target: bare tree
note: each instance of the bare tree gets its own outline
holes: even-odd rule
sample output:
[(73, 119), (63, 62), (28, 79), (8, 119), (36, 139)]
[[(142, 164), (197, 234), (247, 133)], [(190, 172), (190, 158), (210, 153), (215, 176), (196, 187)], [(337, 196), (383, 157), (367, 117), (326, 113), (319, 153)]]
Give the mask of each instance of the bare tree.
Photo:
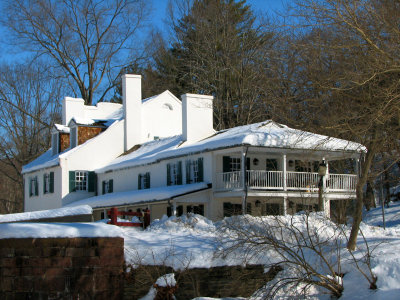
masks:
[(0, 69), (0, 174), (1, 189), (0, 202), (2, 204), (1, 211), (8, 213), (22, 211), (23, 192), (23, 185), (21, 172), (22, 166), (26, 164), (49, 148), (50, 125), (60, 119), (60, 106), (58, 101), (62, 92), (60, 85), (56, 80), (46, 77), (45, 67), (41, 65), (33, 66), (20, 65), (12, 66), (2, 65)]
[[(286, 60), (286, 68), (293, 64), (296, 76), (293, 81), (283, 80), (289, 87), (281, 97), (284, 101), (276, 101), (275, 109), (281, 117), (286, 118), (296, 126), (322, 133), (359, 142), (368, 148), (368, 152), (360, 158), (361, 168), (356, 190), (357, 198), (354, 212), (353, 225), (348, 244), (349, 249), (354, 249), (362, 216), (363, 198), (363, 189), (366, 183), (375, 176), (370, 171), (378, 153), (398, 154), (396, 146), (399, 140), (400, 126), (399, 119), (400, 87), (398, 78), (400, 74), (400, 57), (397, 50), (400, 41), (399, 26), (400, 6), (398, 1), (388, 0), (371, 0), (367, 1), (347, 0), (295, 1), (294, 13), (296, 26), (302, 25), (302, 30), (293, 31), (298, 35), (290, 49), (294, 56), (294, 61)], [(392, 157), (394, 161), (399, 158)]]
[(109, 91), (113, 89), (118, 79), (121, 68), (134, 60), (140, 60), (141, 56), (137, 33), (146, 16), (146, 1), (140, 0), (107, 0), (103, 1), (85, 0), (81, 1), (69, 0), (56, 1), (52, 0), (11, 0), (5, 2), (3, 6), (3, 23), (16, 36), (16, 42), (26, 49), (34, 51), (38, 57), (44, 55), (50, 60), (54, 69), (53, 73), (66, 79), (66, 84), (78, 95), (84, 99), (86, 104), (92, 104), (94, 95), (98, 93), (98, 100), (103, 101)]

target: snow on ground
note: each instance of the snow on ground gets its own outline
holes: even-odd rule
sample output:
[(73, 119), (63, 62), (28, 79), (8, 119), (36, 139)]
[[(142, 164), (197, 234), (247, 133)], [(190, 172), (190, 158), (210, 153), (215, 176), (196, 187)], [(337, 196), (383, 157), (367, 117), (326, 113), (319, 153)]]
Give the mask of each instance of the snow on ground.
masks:
[[(247, 254), (238, 250), (225, 257), (215, 254), (224, 247), (222, 241), (228, 241), (233, 232), (225, 231), (226, 236), (221, 236), (221, 229), (228, 218), (221, 222), (214, 223), (200, 215), (191, 215), (187, 217), (164, 217), (160, 220), (153, 222), (149, 229), (124, 228), (125, 248), (125, 259), (134, 266), (138, 264), (163, 264), (178, 269), (189, 267), (209, 267), (225, 265), (242, 265), (246, 263), (272, 263), (276, 257), (271, 257), (271, 253), (251, 257)], [(398, 254), (400, 247), (400, 203), (391, 203), (390, 208), (385, 210), (387, 222), (387, 229), (380, 228), (381, 208), (373, 209), (366, 215), (361, 227), (364, 236), (372, 253), (371, 262), (372, 271), (378, 276), (377, 290), (370, 290), (368, 282), (354, 266), (354, 262), (345, 247), (342, 248), (343, 262), (342, 270), (345, 275), (343, 279), (344, 291), (341, 299), (400, 299), (400, 285), (398, 281), (400, 277), (400, 258)], [(329, 221), (323, 221), (319, 215), (315, 214), (312, 218), (313, 229), (320, 233), (322, 237), (329, 238), (336, 234)], [(330, 299), (329, 293), (320, 289), (311, 289), (310, 299)], [(362, 235), (358, 239), (358, 248), (353, 254), (359, 259), (367, 252)], [(301, 230), (305, 230), (306, 226), (300, 225), (305, 216), (300, 214), (293, 218), (287, 217), (279, 218), (285, 222), (298, 222), (297, 227)], [(289, 289), (276, 296), (277, 299), (286, 299), (293, 291)], [(271, 218), (263, 218), (263, 222), (270, 222)], [(362, 266), (364, 272), (369, 270)], [(214, 299), (212, 298), (196, 298), (199, 299)], [(348, 233), (348, 228), (344, 228)]]
[(123, 237), (123, 231), (118, 227), (109, 225), (102, 223), (5, 223), (0, 225), (0, 239), (13, 238), (64, 238), (87, 237)]
[(29, 212), (19, 213), (12, 214), (0, 215), (0, 223), (24, 221), (41, 219), (48, 218), (52, 218), (68, 216), (79, 215), (87, 215), (92, 214), (92, 208), (87, 205), (78, 206), (63, 208), (47, 210)]

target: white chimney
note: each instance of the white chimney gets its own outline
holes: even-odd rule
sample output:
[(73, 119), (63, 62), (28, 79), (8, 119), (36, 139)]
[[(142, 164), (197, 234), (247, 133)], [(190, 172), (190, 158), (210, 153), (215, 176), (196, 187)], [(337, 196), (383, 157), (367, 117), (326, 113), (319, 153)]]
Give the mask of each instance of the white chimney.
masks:
[(84, 118), (85, 113), (84, 106), (84, 100), (80, 98), (78, 98), (64, 97), (62, 105), (62, 124), (67, 126), (69, 122), (73, 117), (78, 118)]
[(125, 121), (124, 126), (124, 150), (126, 151), (132, 148), (133, 146), (142, 142), (141, 135), (141, 112), (142, 106), (141, 79), (141, 75), (126, 74), (122, 76), (122, 86), (124, 117)]
[(182, 128), (183, 140), (189, 142), (195, 142), (207, 137), (213, 135), (215, 132), (213, 128), (213, 97), (211, 96), (196, 94), (185, 94), (181, 96), (182, 100)]

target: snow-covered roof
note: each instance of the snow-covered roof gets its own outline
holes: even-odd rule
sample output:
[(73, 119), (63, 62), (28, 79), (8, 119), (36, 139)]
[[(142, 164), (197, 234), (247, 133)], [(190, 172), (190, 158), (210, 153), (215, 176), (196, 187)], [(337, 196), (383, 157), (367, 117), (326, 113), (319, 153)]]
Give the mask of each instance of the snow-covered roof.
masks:
[(11, 222), (16, 222), (32, 220), (54, 218), (68, 216), (83, 215), (92, 214), (92, 208), (87, 205), (82, 205), (84, 206), (79, 206), (66, 208), (62, 208), (46, 210), (29, 212), (9, 214), (4, 215), (0, 215), (0, 223)]
[(178, 102), (180, 103), (181, 101), (174, 95), (168, 90), (165, 90), (165, 91), (161, 93), (147, 98), (142, 100), (143, 105), (144, 104), (147, 104), (152, 102), (158, 98), (159, 96), (168, 95), (174, 99)]
[(282, 149), (315, 150), (325, 151), (356, 152), (366, 151), (366, 148), (360, 144), (344, 140), (299, 130), (269, 120), (264, 122), (241, 126), (217, 132), (215, 135), (194, 143), (188, 144), (183, 142), (181, 135), (144, 143), (138, 150), (128, 154), (117, 158), (105, 167), (96, 170), (97, 173), (102, 173), (107, 171), (137, 166), (156, 162), (163, 159), (215, 150), (220, 149), (244, 145)]
[(58, 131), (64, 133), (70, 133), (70, 128), (67, 126), (59, 124), (54, 124), (54, 126), (57, 130)]
[(59, 158), (62, 153), (58, 153), (58, 154), (53, 156), (52, 153), (52, 149), (49, 149), (44, 153), (34, 160), (27, 164), (22, 167), (22, 174), (41, 169), (46, 168), (57, 166), (59, 165)]
[(188, 193), (202, 190), (208, 188), (208, 183), (201, 183), (182, 185), (178, 185), (163, 187), (157, 187), (149, 189), (127, 191), (125, 192), (116, 192), (88, 198), (71, 203), (65, 206), (67, 207), (81, 205), (88, 205), (94, 208), (138, 204), (144, 202), (153, 202), (166, 200)]

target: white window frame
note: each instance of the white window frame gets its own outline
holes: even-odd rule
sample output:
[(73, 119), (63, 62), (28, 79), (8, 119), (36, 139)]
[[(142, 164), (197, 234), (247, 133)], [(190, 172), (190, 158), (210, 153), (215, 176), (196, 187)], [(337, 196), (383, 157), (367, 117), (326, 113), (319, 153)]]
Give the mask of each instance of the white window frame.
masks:
[(190, 160), (188, 161), (189, 165), (189, 180), (191, 183), (195, 183), (199, 182), (199, 167), (198, 160), (196, 159), (192, 160)]
[(178, 185), (178, 162), (174, 163), (171, 163), (170, 165), (170, 169), (171, 183), (172, 181), (171, 185)]
[(230, 168), (231, 172), (240, 171), (241, 169), (241, 158), (234, 157), (230, 157)]
[(44, 176), (44, 183), (43, 187), (44, 187), (43, 193), (45, 194), (50, 193), (50, 175), (49, 173), (45, 173)]
[(38, 183), (38, 177), (36, 176), (30, 178), (30, 189), (29, 193), (31, 197), (34, 196), (40, 195), (39, 194), (38, 188), (39, 190)]
[(75, 191), (88, 191), (88, 172), (86, 171), (75, 171)]

